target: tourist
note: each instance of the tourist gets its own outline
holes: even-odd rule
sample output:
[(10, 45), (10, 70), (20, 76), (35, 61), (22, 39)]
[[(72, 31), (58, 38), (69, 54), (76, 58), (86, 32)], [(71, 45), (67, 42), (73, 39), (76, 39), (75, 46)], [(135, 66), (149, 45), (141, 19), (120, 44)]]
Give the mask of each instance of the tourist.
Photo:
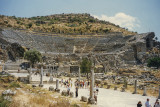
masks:
[(73, 84), (72, 81), (71, 79), (71, 81), (71, 88)]
[(84, 80), (82, 83), (84, 89)]
[(158, 99), (157, 99), (154, 105), (154, 107), (157, 105)]
[(97, 104), (97, 92), (95, 90), (94, 93), (95, 104)]
[(151, 105), (149, 103), (149, 99), (147, 97), (147, 100), (145, 104), (145, 107), (151, 107)]
[(64, 86), (65, 88), (66, 86), (66, 81), (65, 79)]
[(85, 81), (85, 88), (87, 88), (87, 81)]
[(78, 86), (76, 86), (76, 91), (75, 92), (77, 98), (78, 96)]
[(88, 85), (89, 87), (90, 83), (88, 80)]
[(61, 79), (61, 88), (63, 84), (63, 79)]
[(159, 101), (157, 101), (154, 107), (160, 107)]
[(68, 84), (67, 88), (67, 92), (69, 96), (70, 90), (70, 86)]
[(83, 82), (81, 80), (80, 85), (81, 83), (81, 88), (83, 88)]
[(96, 86), (97, 95), (99, 91), (98, 87), (98, 83)]
[(137, 105), (137, 107), (142, 107), (142, 104), (140, 100)]

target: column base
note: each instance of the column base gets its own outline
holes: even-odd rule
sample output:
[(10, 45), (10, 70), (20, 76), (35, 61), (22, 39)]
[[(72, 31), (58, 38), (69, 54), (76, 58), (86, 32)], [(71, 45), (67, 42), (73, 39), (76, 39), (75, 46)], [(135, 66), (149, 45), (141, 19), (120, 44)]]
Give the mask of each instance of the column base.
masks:
[(50, 77), (49, 82), (53, 82), (53, 77), (54, 76)]
[(131, 94), (137, 94), (137, 92), (135, 91)]
[(39, 84), (39, 87), (43, 87), (43, 84)]
[(60, 93), (60, 89), (57, 89), (56, 87), (55, 92), (56, 92)]
[(95, 104), (95, 99), (93, 98), (88, 98), (88, 103), (91, 104)]
[(141, 96), (147, 96), (147, 94), (145, 93)]

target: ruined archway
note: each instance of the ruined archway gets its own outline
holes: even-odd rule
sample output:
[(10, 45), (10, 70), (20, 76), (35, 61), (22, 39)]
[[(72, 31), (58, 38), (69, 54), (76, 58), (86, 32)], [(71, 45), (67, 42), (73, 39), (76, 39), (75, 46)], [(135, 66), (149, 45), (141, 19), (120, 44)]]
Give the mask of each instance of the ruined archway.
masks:
[(141, 64), (142, 63), (140, 59), (139, 60), (137, 53), (138, 55), (137, 50), (137, 46), (135, 45), (133, 45), (134, 57), (137, 63), (137, 64)]
[(151, 47), (150, 40), (148, 37), (146, 40), (146, 47), (149, 48)]

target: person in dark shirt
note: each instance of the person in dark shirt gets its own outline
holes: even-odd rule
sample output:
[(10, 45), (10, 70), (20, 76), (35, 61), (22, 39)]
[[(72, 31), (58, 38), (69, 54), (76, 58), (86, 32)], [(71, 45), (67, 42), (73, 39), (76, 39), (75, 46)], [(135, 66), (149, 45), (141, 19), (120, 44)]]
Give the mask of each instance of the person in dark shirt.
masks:
[(78, 96), (78, 86), (76, 86), (76, 91), (75, 92), (77, 98)]
[(142, 107), (142, 104), (140, 100), (137, 105), (137, 107)]

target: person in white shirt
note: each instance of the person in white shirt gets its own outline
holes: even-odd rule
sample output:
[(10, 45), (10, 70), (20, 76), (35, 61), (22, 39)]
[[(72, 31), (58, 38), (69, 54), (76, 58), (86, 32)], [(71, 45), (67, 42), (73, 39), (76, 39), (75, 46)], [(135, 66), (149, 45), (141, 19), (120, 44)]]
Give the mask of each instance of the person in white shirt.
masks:
[(160, 107), (159, 101), (157, 101), (154, 107)]
[(145, 107), (151, 107), (151, 105), (149, 103), (149, 99), (147, 97), (147, 100), (145, 104)]

